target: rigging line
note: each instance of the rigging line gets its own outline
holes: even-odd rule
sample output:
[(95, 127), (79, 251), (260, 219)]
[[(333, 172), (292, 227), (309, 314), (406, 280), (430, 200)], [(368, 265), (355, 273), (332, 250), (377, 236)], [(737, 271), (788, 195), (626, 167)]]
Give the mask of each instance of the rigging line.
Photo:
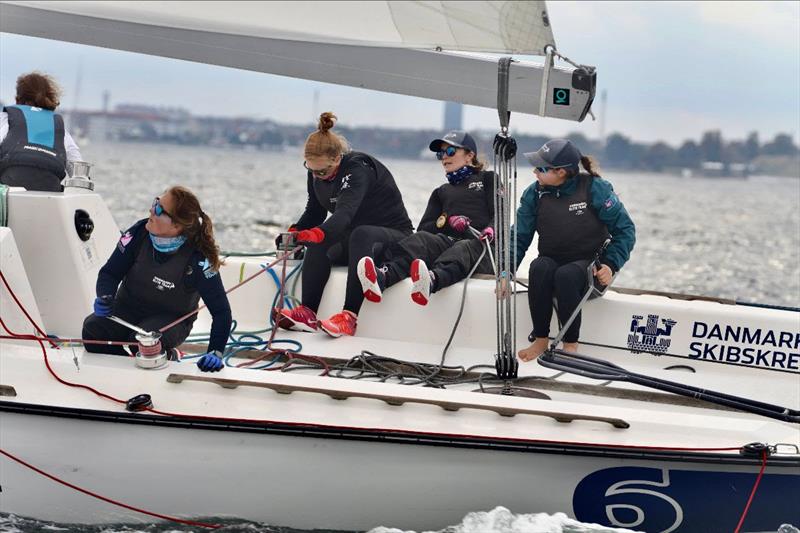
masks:
[(767, 464), (767, 450), (763, 449), (761, 452), (762, 464), (744, 509), (735, 530), (735, 533), (739, 533), (742, 527), (762, 478)]
[[(281, 257), (279, 257), (274, 261), (244, 280), (225, 291), (226, 295), (254, 279), (258, 276), (265, 272), (267, 268), (272, 267), (280, 261), (285, 260), (291, 255), (300, 250), (303, 246), (298, 246), (287, 252)], [(170, 323), (157, 330), (161, 333), (171, 328), (199, 312), (207, 306), (203, 304), (196, 309), (182, 316)]]
[(156, 518), (191, 526), (196, 526), (211, 529), (218, 529), (222, 527), (221, 525), (182, 519), (175, 517), (158, 513), (124, 503), (102, 495), (71, 483), (47, 472), (27, 462), (13, 454), (1, 448), (0, 453), (5, 456), (23, 466), (51, 480), (77, 491), (110, 504), (143, 514)]
[[(8, 291), (19, 308), (21, 309), (25, 316), (38, 333), (43, 337), (47, 337), (47, 335), (36, 323), (27, 311), (23, 306), (12, 289), (1, 269), (0, 270), (0, 278)], [(57, 345), (51, 341), (49, 341), (52, 347), (58, 349)]]

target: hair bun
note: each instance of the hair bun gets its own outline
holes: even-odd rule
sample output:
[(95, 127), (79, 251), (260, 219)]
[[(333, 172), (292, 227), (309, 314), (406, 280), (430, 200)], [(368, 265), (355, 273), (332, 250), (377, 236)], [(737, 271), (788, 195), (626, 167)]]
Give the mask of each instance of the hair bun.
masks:
[(336, 115), (331, 112), (325, 112), (320, 115), (318, 126), (318, 131), (325, 132), (333, 128), (337, 119)]

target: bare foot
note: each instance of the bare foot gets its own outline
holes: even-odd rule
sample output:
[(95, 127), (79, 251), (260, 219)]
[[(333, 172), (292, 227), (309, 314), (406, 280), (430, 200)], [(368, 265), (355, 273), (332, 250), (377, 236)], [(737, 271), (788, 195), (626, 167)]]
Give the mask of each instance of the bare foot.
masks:
[(524, 363), (535, 359), (547, 350), (549, 339), (545, 337), (543, 338), (536, 338), (534, 342), (529, 347), (519, 351), (518, 356)]
[(579, 343), (575, 342), (563, 342), (562, 347), (563, 351), (574, 353), (577, 353), (579, 348)]

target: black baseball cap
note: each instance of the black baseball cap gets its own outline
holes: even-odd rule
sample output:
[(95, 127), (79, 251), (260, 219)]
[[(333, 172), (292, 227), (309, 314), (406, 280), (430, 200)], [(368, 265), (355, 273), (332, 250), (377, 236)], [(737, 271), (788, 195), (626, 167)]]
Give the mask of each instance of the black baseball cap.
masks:
[(547, 142), (536, 152), (523, 153), (533, 167), (565, 168), (579, 169), (579, 165), (582, 155), (578, 149), (571, 141), (564, 139), (555, 139)]
[(430, 141), (429, 149), (434, 152), (439, 152), (440, 150), (441, 143), (445, 143), (459, 148), (463, 148), (477, 154), (477, 145), (473, 137), (467, 132), (459, 130), (454, 130), (449, 132), (441, 138)]

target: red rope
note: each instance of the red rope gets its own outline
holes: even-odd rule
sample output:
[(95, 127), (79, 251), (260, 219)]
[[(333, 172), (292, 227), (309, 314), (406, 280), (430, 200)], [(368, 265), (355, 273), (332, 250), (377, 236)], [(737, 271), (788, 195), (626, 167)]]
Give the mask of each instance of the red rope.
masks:
[(0, 448), (0, 453), (12, 460), (54, 481), (92, 497), (111, 504), (120, 507), (153, 517), (186, 525), (202, 527), (210, 529), (217, 529), (223, 527), (220, 525), (188, 520), (178, 518), (150, 511), (132, 506), (127, 504), (101, 495), (73, 484), (57, 477), (44, 471), (14, 455)]
[[(38, 326), (21, 303), (10, 286), (4, 275), (0, 269), (0, 278), (8, 291), (18, 306), (22, 311), (38, 333), (43, 337), (47, 337), (46, 333)], [(51, 341), (50, 341), (53, 348), (59, 348)]]
[(755, 482), (745, 507), (735, 530), (735, 533), (739, 533), (744, 522), (759, 485), (764, 473), (767, 462), (767, 450), (762, 450), (762, 461), (761, 468)]

